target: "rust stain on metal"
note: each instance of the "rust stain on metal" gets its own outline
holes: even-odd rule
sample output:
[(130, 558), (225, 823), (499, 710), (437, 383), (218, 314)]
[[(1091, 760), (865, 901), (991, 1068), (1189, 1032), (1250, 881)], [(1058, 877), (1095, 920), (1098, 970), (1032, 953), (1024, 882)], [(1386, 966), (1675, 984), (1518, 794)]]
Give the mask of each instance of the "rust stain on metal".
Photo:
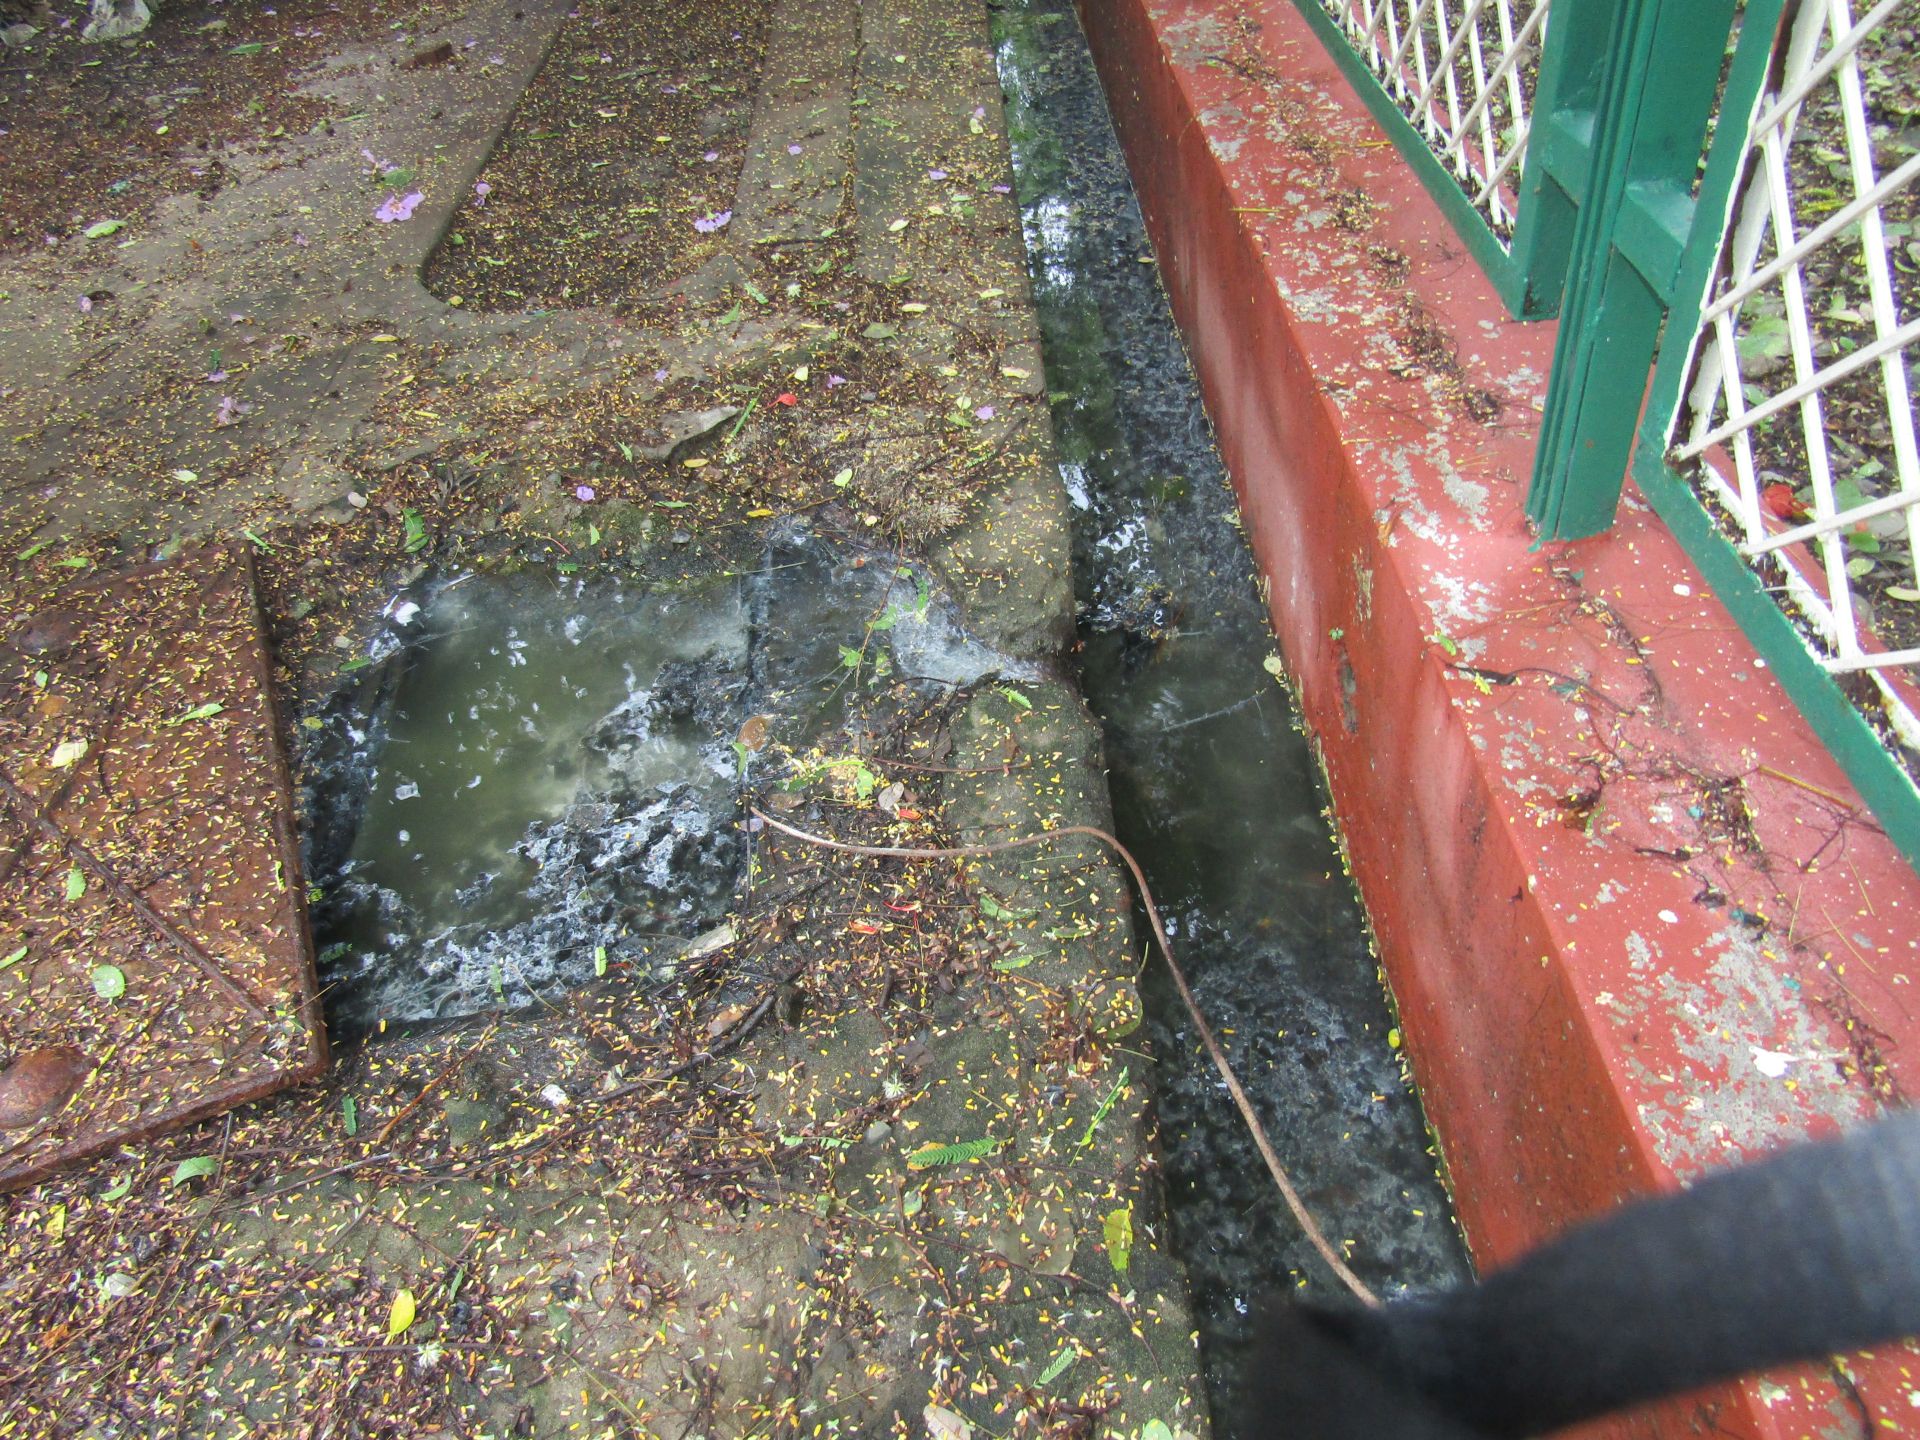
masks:
[(273, 704), (269, 664), (249, 553), (216, 543), (164, 562), (92, 578), (55, 566), (16, 565), (0, 589), (0, 988), (0, 1189), (26, 1184), (65, 1163), (193, 1122), (318, 1074), (327, 1059), (293, 823), (293, 799)]

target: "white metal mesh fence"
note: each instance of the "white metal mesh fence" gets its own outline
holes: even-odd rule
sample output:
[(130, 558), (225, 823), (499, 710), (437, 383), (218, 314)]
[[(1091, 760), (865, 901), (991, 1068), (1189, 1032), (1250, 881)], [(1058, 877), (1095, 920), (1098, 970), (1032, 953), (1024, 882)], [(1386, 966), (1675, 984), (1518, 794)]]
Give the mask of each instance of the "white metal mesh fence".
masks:
[(1920, 330), (1920, 81), (1911, 57), (1920, 52), (1920, 3), (1883, 0), (1856, 19), (1849, 0), (1802, 0), (1779, 37), (1774, 75), (1758, 102), (1719, 268), (1694, 344), (1693, 379), (1670, 432), (1673, 457), (1692, 466), (1701, 493), (1719, 503), (1735, 541), (1812, 633), (1817, 654), (1832, 672), (1867, 671), (1878, 680), (1903, 739), (1920, 746), (1920, 724), (1888, 672), (1920, 663), (1920, 587), (1913, 564), (1920, 533), (1920, 466), (1913, 403)]
[(1533, 84), (1546, 26), (1549, 0), (1321, 0), (1401, 108), (1449, 168), (1498, 235), (1511, 235), (1515, 217), (1515, 191), (1527, 149)]

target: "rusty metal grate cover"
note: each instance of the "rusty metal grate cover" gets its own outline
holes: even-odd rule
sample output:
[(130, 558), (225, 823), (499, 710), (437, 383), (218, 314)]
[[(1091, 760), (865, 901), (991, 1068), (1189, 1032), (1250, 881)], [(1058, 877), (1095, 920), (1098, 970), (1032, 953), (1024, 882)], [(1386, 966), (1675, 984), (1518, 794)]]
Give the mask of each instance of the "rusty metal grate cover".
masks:
[(5, 663), (0, 728), (0, 1189), (27, 1183), (61, 1164), (198, 1120), (318, 1074), (327, 1059), (294, 832), (294, 806), (272, 698), (268, 658), (249, 553), (216, 543), (161, 563), (91, 578), (54, 563), (18, 563), (0, 585), (0, 657)]

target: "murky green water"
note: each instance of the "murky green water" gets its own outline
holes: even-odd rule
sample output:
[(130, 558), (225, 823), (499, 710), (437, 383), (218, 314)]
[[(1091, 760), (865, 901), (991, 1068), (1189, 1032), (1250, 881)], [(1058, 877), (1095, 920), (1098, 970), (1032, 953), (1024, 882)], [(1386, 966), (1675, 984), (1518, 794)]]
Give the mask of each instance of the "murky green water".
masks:
[[(1082, 612), (1084, 688), (1105, 729), (1119, 835), (1141, 859), (1201, 1002), (1294, 1178), (1329, 1235), (1348, 1242), (1355, 1270), (1383, 1292), (1450, 1282), (1468, 1268), (1430, 1153), (1422, 1114), (1388, 1039), (1391, 1022), (1359, 905), (1329, 832), (1316, 768), (1287, 695), (1261, 664), (1275, 650), (1226, 477), (1161, 286), (1094, 71), (1069, 0), (1005, 0), (996, 18), (997, 54), (1014, 134), (1016, 171), (1065, 479), (1076, 509), (1075, 559)], [(1227, 1437), (1270, 1434), (1270, 1419), (1239, 1414), (1235, 1378), (1248, 1363), (1244, 1317), (1252, 1296), (1275, 1289), (1332, 1299), (1337, 1289), (1287, 1214), (1161, 967), (1151, 966), (1147, 995), (1175, 1241), (1193, 1279), (1218, 1434)]]
[[(769, 740), (798, 749), (831, 727), (857, 727), (885, 710), (849, 698), (882, 675), (909, 694), (1023, 669), (967, 637), (924, 573), (886, 554), (787, 528), (774, 535), (756, 569), (696, 588), (646, 594), (613, 577), (465, 577), (400, 602), (370, 679), (326, 717), (307, 764), (318, 819), (309, 870), (322, 884), (314, 919), (332, 1020), (350, 1034), (384, 1022), (435, 1019), (530, 1003), (544, 993), (605, 975), (645, 977), (666, 972), (680, 943), (722, 919), (732, 903), (745, 855), (740, 784), (759, 760), (733, 743), (750, 715), (765, 720)], [(845, 656), (865, 647), (857, 674)]]

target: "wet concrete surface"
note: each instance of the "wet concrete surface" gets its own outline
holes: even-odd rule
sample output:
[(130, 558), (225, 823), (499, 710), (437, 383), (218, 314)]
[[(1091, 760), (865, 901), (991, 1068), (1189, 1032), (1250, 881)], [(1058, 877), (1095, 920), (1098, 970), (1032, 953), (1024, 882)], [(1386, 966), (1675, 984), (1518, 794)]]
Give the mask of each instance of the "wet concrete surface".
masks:
[[(318, 1084), (37, 1187), (5, 1212), (0, 1404), (25, 1430), (309, 1437), (316, 1426), (429, 1435), (1206, 1434), (1191, 1325), (1148, 1138), (1132, 929), (1118, 866), (1088, 843), (967, 863), (855, 857), (740, 821), (744, 807), (842, 841), (985, 842), (1108, 817), (1097, 735), (1062, 652), (1073, 631), (1069, 545), (983, 7), (784, 0), (766, 6), (765, 50), (728, 222), (686, 243), (693, 269), (620, 305), (466, 311), (419, 284), (558, 32), (600, 14), (482, 1), (394, 37), (360, 36), (300, 83), (357, 108), (354, 136), (293, 137), (209, 196), (166, 202), (111, 251), (50, 247), (11, 269), (0, 357), (31, 380), (0, 398), (30, 472), (0, 513), (11, 533), (64, 537), (45, 557), (143, 553), (173, 530), (251, 530), (312, 794), (308, 880), (344, 913), (328, 1002), (358, 1035)], [(637, 825), (658, 799), (721, 852), (701, 883), (654, 885)], [(427, 157), (410, 219), (379, 220), (381, 165)], [(433, 948), (469, 904), (488, 918), (476, 965)], [(207, 378), (207, 323), (246, 365), (235, 389)], [(100, 318), (72, 306), (73, 265), (121, 295)], [(564, 687), (571, 716), (535, 736), (519, 723)], [(681, 419), (732, 407), (724, 426), (674, 449)], [(404, 57), (445, 38), (456, 62), (410, 71)]]
[[(1073, 499), (1082, 681), (1103, 728), (1118, 831), (1142, 861), (1199, 999), (1306, 1202), (1364, 1280), (1384, 1294), (1448, 1283), (1469, 1273), (1358, 900), (1329, 827), (1318, 767), (1288, 693), (1262, 661), (1275, 653), (1254, 565), (1185, 351), (1170, 313), (1092, 63), (1067, 0), (1022, 0), (999, 11), (997, 57), (1007, 93), (1018, 189), (1045, 348), (1064, 480)], [(1161, 967), (1149, 964), (1143, 987), (1160, 1075), (1157, 1097), (1176, 1243), (1192, 1278), (1218, 1434), (1265, 1435), (1267, 1419), (1237, 1410), (1237, 1375), (1251, 1363), (1245, 1315), (1254, 1297), (1277, 1291), (1330, 1300), (1343, 1294), (1288, 1215)]]

